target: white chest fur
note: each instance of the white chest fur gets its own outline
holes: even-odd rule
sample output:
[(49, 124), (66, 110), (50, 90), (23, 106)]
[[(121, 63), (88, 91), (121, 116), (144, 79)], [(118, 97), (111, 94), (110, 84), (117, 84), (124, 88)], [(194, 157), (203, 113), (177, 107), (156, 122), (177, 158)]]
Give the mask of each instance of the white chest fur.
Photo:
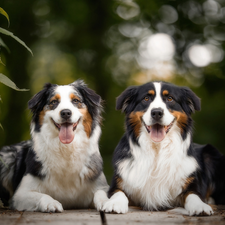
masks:
[(59, 201), (63, 205), (64, 209), (77, 207), (81, 208), (85, 208), (89, 207), (92, 201), (94, 193), (96, 189), (96, 183), (93, 181), (89, 181), (85, 178), (89, 171), (89, 167), (92, 154), (99, 154), (98, 143), (98, 137), (100, 134), (100, 127), (97, 126), (91, 138), (88, 138), (84, 130), (78, 128), (74, 140), (71, 144), (65, 145), (60, 142), (58, 137), (53, 137), (51, 132), (42, 132), (33, 136), (35, 152), (38, 160), (42, 163), (42, 172), (45, 176), (43, 180), (37, 180), (38, 191), (49, 195), (53, 198)]
[(196, 160), (192, 157), (187, 156), (187, 150), (190, 144), (190, 134), (184, 142), (180, 136), (179, 127), (173, 127), (173, 132), (168, 133), (166, 138), (161, 143), (157, 144), (149, 141), (149, 137), (147, 133), (143, 131), (142, 132), (139, 139), (140, 147), (130, 141), (130, 147), (132, 155), (132, 159), (127, 159), (119, 164), (119, 170), (123, 180), (123, 188), (126, 194), (134, 201), (136, 205), (140, 205), (146, 209), (151, 210), (158, 209), (162, 207), (172, 207), (176, 202), (176, 197), (181, 193), (185, 180), (192, 172), (196, 170), (197, 165)]

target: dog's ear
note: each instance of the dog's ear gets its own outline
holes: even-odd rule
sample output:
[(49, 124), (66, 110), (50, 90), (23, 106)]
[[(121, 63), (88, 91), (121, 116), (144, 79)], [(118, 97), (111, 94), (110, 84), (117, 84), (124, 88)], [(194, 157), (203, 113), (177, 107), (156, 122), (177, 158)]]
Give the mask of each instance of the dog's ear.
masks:
[(96, 95), (95, 91), (87, 87), (87, 86), (82, 80), (78, 80), (71, 84), (77, 89), (78, 89), (81, 94), (83, 98), (84, 103), (87, 105), (89, 111), (92, 117), (93, 117), (101, 112), (102, 108), (102, 101), (101, 97), (97, 94)]
[(82, 80), (78, 80), (75, 82), (71, 84), (74, 85), (80, 92), (84, 98), (84, 100), (88, 101), (91, 105), (101, 106), (102, 99), (101, 98), (98, 94), (95, 93), (95, 91), (87, 87), (87, 86)]
[(192, 90), (187, 87), (184, 87), (182, 88), (183, 92), (182, 106), (185, 112), (187, 112), (189, 114), (194, 113), (196, 111), (200, 111), (201, 109), (201, 103), (200, 99)]
[(117, 97), (116, 104), (116, 110), (121, 110), (123, 112), (127, 113), (129, 110), (130, 109), (129, 105), (135, 97), (137, 93), (137, 87), (133, 86), (131, 86), (121, 93), (121, 95)]
[(28, 103), (28, 107), (31, 111), (34, 114), (42, 110), (44, 106), (45, 106), (47, 102), (47, 98), (49, 93), (49, 89), (53, 87), (54, 85), (55, 87), (55, 85), (48, 83), (44, 85), (43, 89), (32, 97), (32, 99), (30, 99)]

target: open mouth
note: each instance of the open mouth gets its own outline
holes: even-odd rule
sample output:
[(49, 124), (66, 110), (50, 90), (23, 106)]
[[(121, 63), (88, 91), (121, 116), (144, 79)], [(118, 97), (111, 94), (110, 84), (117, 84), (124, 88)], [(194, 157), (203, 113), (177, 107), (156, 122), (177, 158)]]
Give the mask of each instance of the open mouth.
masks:
[(155, 142), (160, 142), (164, 139), (166, 135), (169, 131), (173, 125), (175, 121), (175, 118), (169, 125), (165, 126), (162, 125), (157, 123), (153, 125), (149, 126), (148, 127), (145, 123), (145, 127), (146, 127), (148, 133), (150, 133), (150, 138)]
[(75, 132), (74, 132), (77, 127), (77, 126), (79, 122), (79, 120), (75, 123), (70, 123), (66, 122), (61, 124), (56, 123), (52, 118), (52, 120), (55, 126), (59, 131), (59, 137), (60, 141), (64, 144), (68, 144), (72, 142), (74, 138), (75, 134)]

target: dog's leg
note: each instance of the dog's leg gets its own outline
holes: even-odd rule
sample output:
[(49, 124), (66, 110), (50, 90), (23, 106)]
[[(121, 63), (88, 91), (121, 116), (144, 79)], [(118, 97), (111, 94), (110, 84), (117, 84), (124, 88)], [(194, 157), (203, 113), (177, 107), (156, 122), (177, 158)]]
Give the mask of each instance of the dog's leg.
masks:
[(104, 205), (109, 199), (107, 196), (106, 192), (102, 190), (99, 190), (95, 192), (94, 196), (94, 200), (93, 200), (95, 207), (98, 211), (101, 211)]
[(180, 207), (167, 211), (172, 214), (179, 214), (192, 216), (197, 215), (207, 215), (209, 216), (213, 214), (214, 213), (211, 207), (212, 206), (210, 206), (202, 201), (198, 195), (191, 193), (192, 194), (188, 194), (185, 200), (184, 204), (184, 208)]
[(209, 205), (205, 203), (195, 194), (189, 194), (186, 198), (185, 202), (184, 207), (188, 212), (190, 216), (202, 214), (211, 215), (213, 214), (213, 210), (212, 209)]
[(13, 208), (14, 208), (19, 211), (32, 211), (51, 212), (62, 212), (63, 210), (62, 204), (58, 202), (48, 195), (36, 192), (31, 191), (29, 192), (23, 193), (19, 192), (18, 194), (13, 197)]
[(128, 203), (129, 203), (128, 199), (124, 193), (125, 192), (119, 191), (114, 194), (113, 194), (111, 198), (106, 202), (105, 203), (102, 209), (103, 211), (108, 212), (125, 213), (129, 212), (128, 211)]
[(12, 202), (12, 207), (20, 211), (31, 211), (52, 212), (62, 212), (63, 210), (62, 204), (55, 200), (51, 197), (49, 195), (38, 192), (41, 182), (39, 179), (28, 174), (22, 179), (21, 183), (13, 197)]

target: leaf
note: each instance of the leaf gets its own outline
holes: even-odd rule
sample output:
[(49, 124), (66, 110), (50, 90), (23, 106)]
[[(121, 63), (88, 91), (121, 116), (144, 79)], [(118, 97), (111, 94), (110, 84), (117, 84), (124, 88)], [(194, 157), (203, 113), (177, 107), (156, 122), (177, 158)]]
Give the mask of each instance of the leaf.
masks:
[(0, 58), (0, 63), (5, 66), (5, 65), (2, 61), (1, 56)]
[(10, 52), (10, 51), (6, 44), (4, 42), (1, 38), (0, 36), (0, 46), (4, 47), (8, 52), (9, 54)]
[(0, 73), (0, 82), (9, 87), (15, 90), (20, 91), (29, 91), (29, 89), (20, 89), (16, 86), (14, 82), (12, 81), (6, 76)]
[(8, 28), (10, 24), (10, 22), (9, 17), (7, 13), (4, 11), (5, 10), (0, 7), (0, 14), (4, 15), (7, 19), (8, 21)]
[(33, 52), (31, 50), (22, 40), (17, 37), (11, 32), (7, 30), (0, 27), (0, 33), (10, 36), (13, 38), (27, 49), (31, 54), (33, 57)]

